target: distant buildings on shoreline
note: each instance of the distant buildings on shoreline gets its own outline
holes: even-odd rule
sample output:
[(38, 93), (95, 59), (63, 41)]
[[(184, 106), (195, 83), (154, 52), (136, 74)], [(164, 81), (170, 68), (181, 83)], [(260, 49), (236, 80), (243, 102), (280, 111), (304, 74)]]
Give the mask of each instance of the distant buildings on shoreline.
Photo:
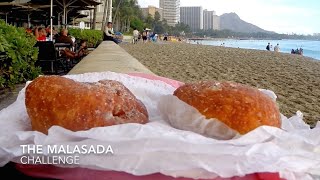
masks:
[[(180, 0), (159, 0), (159, 8), (152, 6), (141, 8), (142, 13), (146, 18), (150, 14), (154, 18), (157, 11), (160, 15), (160, 20), (166, 19), (168, 26), (174, 26), (180, 22), (188, 25), (193, 33), (199, 30), (207, 30), (211, 29), (216, 30), (220, 30), (220, 17), (216, 15), (216, 11), (210, 11), (199, 6), (180, 7)], [(101, 3), (97, 8), (96, 29), (101, 29), (101, 24), (103, 15), (104, 7), (104, 1), (100, 0), (96, 0)], [(90, 26), (90, 22), (92, 18), (93, 14), (89, 11), (83, 11), (82, 13), (89, 16), (83, 19), (87, 28), (91, 27)]]
[(192, 6), (190, 7), (181, 7), (181, 15), (180, 13), (181, 22), (188, 25), (192, 31), (193, 32), (195, 32), (199, 30), (207, 30), (211, 29), (216, 30), (220, 30), (220, 17), (216, 15), (215, 11), (213, 11), (203, 10), (202, 7), (196, 7)]

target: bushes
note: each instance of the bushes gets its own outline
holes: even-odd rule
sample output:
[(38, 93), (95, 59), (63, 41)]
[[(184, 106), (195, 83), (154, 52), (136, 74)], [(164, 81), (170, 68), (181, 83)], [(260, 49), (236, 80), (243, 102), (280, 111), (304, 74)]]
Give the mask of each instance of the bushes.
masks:
[(86, 30), (88, 29), (83, 30), (79, 29), (68, 29), (70, 35), (74, 37), (79, 40), (86, 40), (88, 44), (89, 47), (96, 47), (103, 39), (103, 32), (99, 30)]
[(6, 25), (4, 21), (0, 20), (0, 88), (8, 87), (13, 88), (15, 84), (21, 83), (35, 78), (41, 73), (41, 69), (39, 67), (35, 67), (35, 63), (37, 60), (38, 53), (38, 49), (34, 47), (36, 40), (34, 36), (27, 34), (23, 28), (17, 28), (10, 25)]

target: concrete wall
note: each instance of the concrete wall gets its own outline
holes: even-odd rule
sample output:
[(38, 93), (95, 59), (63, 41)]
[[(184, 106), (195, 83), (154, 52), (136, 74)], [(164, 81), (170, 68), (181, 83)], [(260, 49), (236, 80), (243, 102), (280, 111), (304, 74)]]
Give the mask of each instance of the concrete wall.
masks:
[(154, 74), (136, 59), (129, 54), (123, 49), (118, 45), (113, 42), (109, 41), (104, 41), (92, 52), (87, 56), (80, 61), (68, 74), (80, 74), (90, 72), (100, 72), (109, 71), (121, 73), (127, 73), (138, 72), (143, 73)]

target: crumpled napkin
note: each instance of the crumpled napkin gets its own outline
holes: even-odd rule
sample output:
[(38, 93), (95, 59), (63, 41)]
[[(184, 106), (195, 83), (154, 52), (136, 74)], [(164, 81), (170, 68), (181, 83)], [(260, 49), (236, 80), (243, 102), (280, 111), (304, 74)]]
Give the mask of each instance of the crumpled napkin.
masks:
[[(174, 102), (165, 100), (176, 89), (162, 81), (140, 78), (118, 73), (105, 72), (65, 76), (83, 82), (93, 82), (103, 79), (118, 80), (131, 90), (146, 106), (149, 113), (151, 122), (144, 125), (138, 124), (125, 124), (113, 126), (93, 128), (87, 131), (73, 132), (57, 126), (51, 127), (48, 135), (32, 131), (24, 102), (25, 88), (20, 92), (16, 101), (7, 108), (0, 111), (0, 167), (11, 161), (20, 163), (20, 158), (23, 154), (20, 145), (57, 145), (74, 147), (81, 145), (95, 145), (112, 146), (114, 155), (104, 155), (98, 154), (80, 155), (80, 165), (56, 165), (63, 167), (84, 167), (92, 169), (121, 171), (136, 175), (145, 175), (159, 172), (163, 174), (175, 177), (206, 178), (242, 176), (246, 174), (261, 172), (279, 172), (283, 178), (292, 179), (312, 179), (320, 175), (320, 124), (312, 129), (303, 122), (301, 112), (289, 119), (283, 116), (283, 129), (264, 126), (258, 128), (249, 133), (230, 140), (219, 140), (206, 137), (194, 132), (177, 129), (169, 125), (159, 105), (160, 101), (168, 106)], [(44, 153), (44, 157), (52, 157), (52, 154)]]

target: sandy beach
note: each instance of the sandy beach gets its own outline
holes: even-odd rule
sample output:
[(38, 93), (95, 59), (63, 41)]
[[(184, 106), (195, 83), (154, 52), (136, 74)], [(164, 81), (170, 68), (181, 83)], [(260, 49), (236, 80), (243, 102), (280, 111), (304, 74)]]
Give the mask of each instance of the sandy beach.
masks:
[(202, 80), (232, 81), (245, 84), (259, 88), (269, 89), (275, 92), (278, 97), (277, 101), (279, 105), (281, 113), (287, 116), (293, 116), (299, 109), (304, 115), (304, 120), (309, 124), (313, 126), (320, 120), (320, 62), (303, 56), (263, 51), (242, 49), (210, 46), (185, 44), (180, 43), (160, 44), (149, 43), (145, 44), (129, 44), (121, 45), (126, 51), (132, 55), (157, 75), (185, 82), (192, 82)]

